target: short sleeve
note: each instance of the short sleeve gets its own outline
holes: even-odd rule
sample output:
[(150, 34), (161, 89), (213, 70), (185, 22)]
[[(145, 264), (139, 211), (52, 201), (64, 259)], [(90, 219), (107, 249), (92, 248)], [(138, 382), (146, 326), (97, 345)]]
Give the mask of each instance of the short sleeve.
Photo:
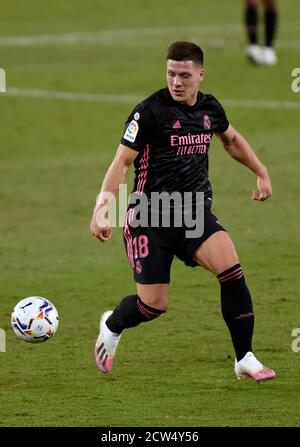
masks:
[(228, 120), (224, 109), (220, 102), (215, 98), (216, 109), (217, 125), (215, 132), (219, 133), (223, 133), (224, 132), (228, 129), (229, 125), (229, 121)]
[(151, 134), (152, 118), (152, 114), (149, 108), (145, 104), (141, 103), (137, 105), (129, 116), (125, 124), (124, 131), (121, 141), (122, 144), (135, 150), (139, 152), (149, 143), (149, 139)]

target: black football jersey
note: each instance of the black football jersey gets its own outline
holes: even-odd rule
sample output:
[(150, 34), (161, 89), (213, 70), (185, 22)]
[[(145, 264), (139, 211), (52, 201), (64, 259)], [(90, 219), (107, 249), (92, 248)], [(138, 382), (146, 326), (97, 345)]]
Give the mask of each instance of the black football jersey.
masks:
[(198, 93), (197, 102), (192, 106), (187, 106), (173, 100), (167, 87), (158, 91), (138, 104), (127, 119), (121, 143), (126, 146), (140, 152), (134, 162), (135, 170), (135, 178), (133, 192), (149, 194), (153, 192), (166, 192), (171, 193), (177, 191), (181, 193), (188, 192), (204, 192), (206, 201), (212, 201), (212, 192), (208, 174), (208, 154), (213, 133), (226, 131), (229, 125), (224, 109), (215, 97), (209, 94)]

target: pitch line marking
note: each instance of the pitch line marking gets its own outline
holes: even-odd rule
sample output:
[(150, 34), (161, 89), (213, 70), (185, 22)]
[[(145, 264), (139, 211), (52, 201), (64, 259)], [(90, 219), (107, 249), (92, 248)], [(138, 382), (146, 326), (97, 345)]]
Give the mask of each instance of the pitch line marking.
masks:
[[(129, 95), (81, 93), (71, 92), (65, 92), (36, 89), (12, 88), (8, 88), (4, 96), (33, 98), (44, 99), (52, 99), (70, 101), (106, 103), (133, 103), (135, 104), (139, 102), (147, 96)], [(224, 106), (232, 107), (245, 108), (270, 109), (277, 109), (300, 110), (300, 102), (296, 102), (281, 100), (256, 100), (226, 99), (220, 99), (220, 100)]]
[[(31, 35), (0, 36), (0, 46), (29, 46), (38, 45), (61, 44), (72, 44), (82, 42), (100, 42), (108, 44), (116, 40), (118, 44), (126, 39), (134, 39), (135, 44), (138, 38), (149, 38), (174, 36), (174, 34), (186, 33), (200, 35), (215, 34), (219, 32), (231, 34), (243, 33), (243, 24), (207, 24), (200, 27), (196, 26), (145, 28), (118, 29), (84, 32), (74, 32), (57, 34)], [(279, 40), (277, 45), (286, 48), (299, 48), (300, 44), (300, 40)], [(300, 22), (287, 22), (280, 25), (281, 29), (299, 28)]]

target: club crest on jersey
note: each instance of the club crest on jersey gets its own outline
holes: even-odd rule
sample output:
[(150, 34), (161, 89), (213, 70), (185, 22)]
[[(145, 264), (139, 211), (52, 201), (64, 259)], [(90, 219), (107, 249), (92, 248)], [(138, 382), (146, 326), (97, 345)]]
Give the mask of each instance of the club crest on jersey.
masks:
[(207, 130), (211, 128), (211, 123), (210, 119), (208, 115), (204, 115), (203, 119), (204, 129), (208, 129)]
[(136, 266), (135, 268), (137, 273), (140, 274), (142, 271), (142, 266), (139, 260), (136, 262)]
[(129, 124), (125, 132), (124, 137), (124, 138), (132, 143), (135, 141), (139, 128), (139, 127), (138, 123), (134, 120), (132, 120)]

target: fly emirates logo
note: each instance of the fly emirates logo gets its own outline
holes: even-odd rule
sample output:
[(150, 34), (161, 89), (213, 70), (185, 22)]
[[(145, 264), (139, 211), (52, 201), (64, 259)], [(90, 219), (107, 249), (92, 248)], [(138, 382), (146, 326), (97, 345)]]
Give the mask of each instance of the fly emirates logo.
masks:
[(184, 136), (174, 135), (170, 135), (170, 143), (171, 147), (177, 148), (176, 155), (179, 156), (191, 154), (206, 154), (208, 150), (211, 140), (212, 136), (213, 135), (209, 133), (193, 134), (189, 134)]

